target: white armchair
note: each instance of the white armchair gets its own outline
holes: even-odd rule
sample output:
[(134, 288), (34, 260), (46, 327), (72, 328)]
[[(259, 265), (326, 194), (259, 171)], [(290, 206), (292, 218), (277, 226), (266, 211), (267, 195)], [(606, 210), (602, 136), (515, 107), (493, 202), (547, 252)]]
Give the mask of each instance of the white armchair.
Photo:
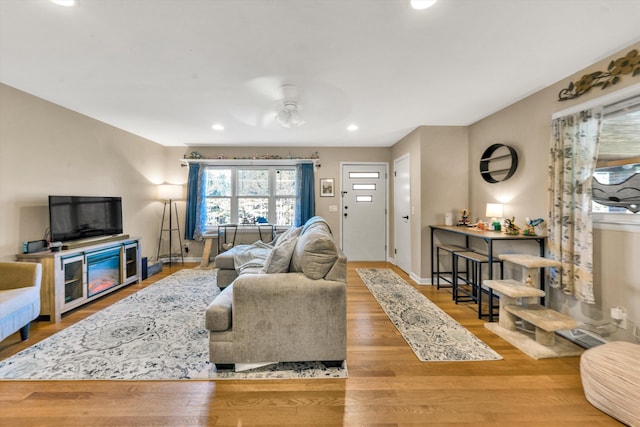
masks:
[(36, 263), (24, 262), (0, 262), (0, 342), (20, 329), (20, 334), (23, 341), (28, 338), (30, 322), (37, 318), (40, 312), (40, 292), (42, 273), (42, 266)]

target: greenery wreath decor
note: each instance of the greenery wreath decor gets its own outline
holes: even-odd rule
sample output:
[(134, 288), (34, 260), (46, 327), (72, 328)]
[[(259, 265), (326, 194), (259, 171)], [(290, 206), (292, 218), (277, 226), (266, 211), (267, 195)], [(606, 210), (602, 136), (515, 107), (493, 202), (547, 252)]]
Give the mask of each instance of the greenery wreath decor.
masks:
[(603, 90), (619, 82), (622, 75), (630, 74), (634, 77), (640, 74), (640, 56), (637, 50), (633, 49), (623, 57), (617, 59), (610, 62), (606, 72), (599, 71), (592, 73), (583, 75), (577, 82), (571, 82), (567, 88), (563, 89), (559, 92), (559, 101), (564, 101), (574, 99), (586, 93), (593, 87), (599, 87)]

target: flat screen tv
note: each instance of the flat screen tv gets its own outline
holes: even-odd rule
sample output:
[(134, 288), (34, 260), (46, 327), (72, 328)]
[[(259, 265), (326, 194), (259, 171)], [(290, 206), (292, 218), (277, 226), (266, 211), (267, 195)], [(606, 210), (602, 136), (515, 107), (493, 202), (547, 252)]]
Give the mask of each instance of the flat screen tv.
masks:
[(63, 242), (122, 234), (123, 230), (122, 223), (122, 204), (121, 197), (70, 196), (57, 196), (49, 195), (50, 238), (52, 242)]

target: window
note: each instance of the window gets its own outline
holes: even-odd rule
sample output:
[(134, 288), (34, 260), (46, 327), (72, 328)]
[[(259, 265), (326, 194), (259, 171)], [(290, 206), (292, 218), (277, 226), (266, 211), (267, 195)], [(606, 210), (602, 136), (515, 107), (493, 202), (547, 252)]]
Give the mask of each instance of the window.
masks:
[(227, 169), (207, 169), (206, 174), (206, 188), (205, 192), (206, 196), (206, 226), (213, 225), (231, 223), (231, 198), (232, 194), (231, 177), (231, 170)]
[(593, 211), (603, 213), (635, 213), (640, 212), (640, 192), (636, 183), (640, 183), (640, 97), (639, 96), (605, 107), (604, 112), (600, 137), (600, 144), (593, 185)]
[(296, 173), (295, 167), (208, 167), (205, 172), (206, 194), (206, 227), (232, 223), (245, 224), (266, 223), (282, 225), (293, 225), (295, 217)]

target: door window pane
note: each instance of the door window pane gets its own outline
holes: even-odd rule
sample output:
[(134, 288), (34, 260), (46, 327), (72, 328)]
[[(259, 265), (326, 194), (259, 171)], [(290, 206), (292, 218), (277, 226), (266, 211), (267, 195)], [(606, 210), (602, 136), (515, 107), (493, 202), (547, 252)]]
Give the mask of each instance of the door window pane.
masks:
[(349, 178), (379, 178), (380, 176), (379, 172), (349, 172)]
[(376, 184), (352, 184), (352, 189), (355, 190), (375, 190), (376, 188)]

